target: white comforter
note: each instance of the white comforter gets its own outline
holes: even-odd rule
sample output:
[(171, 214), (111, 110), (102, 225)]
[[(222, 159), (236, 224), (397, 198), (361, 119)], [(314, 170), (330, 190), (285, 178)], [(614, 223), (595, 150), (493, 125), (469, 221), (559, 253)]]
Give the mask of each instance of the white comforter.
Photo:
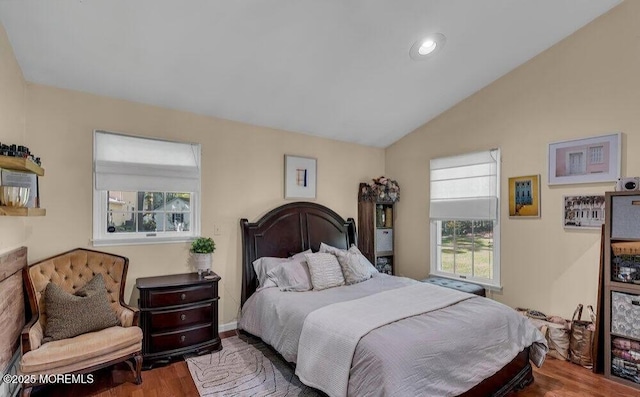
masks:
[[(525, 347), (533, 345), (532, 357), (539, 366), (547, 348), (543, 336), (521, 316), (508, 307), (488, 299), (470, 296), (470, 298), (435, 311), (406, 318), (375, 329), (365, 335), (357, 344), (350, 367), (348, 395), (449, 396), (461, 394), (496, 372), (514, 358)], [(273, 287), (256, 293), (245, 303), (239, 327), (269, 343), (289, 361), (298, 362), (298, 344), (305, 320), (310, 313), (322, 307), (417, 283), (411, 279), (378, 275), (367, 282), (315, 292), (282, 292)], [(434, 286), (434, 294), (448, 290)]]

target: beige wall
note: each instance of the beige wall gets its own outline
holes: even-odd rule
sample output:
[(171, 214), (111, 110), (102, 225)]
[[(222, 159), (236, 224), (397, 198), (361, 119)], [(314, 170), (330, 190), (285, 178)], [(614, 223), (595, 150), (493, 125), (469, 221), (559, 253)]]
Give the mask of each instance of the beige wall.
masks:
[[(592, 231), (565, 231), (562, 227), (562, 196), (568, 194), (599, 194), (611, 189), (611, 184), (547, 186), (547, 143), (623, 131), (623, 175), (640, 175), (640, 157), (634, 156), (634, 148), (640, 148), (640, 44), (640, 2), (626, 2), (582, 30), (389, 147), (386, 151), (96, 96), (25, 83), (3, 29), (0, 27), (0, 140), (26, 144), (43, 159), (46, 175), (41, 181), (41, 201), (48, 215), (41, 218), (1, 218), (0, 252), (27, 243), (31, 262), (76, 247), (89, 247), (92, 227), (91, 196), (92, 130), (101, 129), (171, 139), (200, 142), (203, 148), (202, 235), (213, 235), (213, 223), (222, 225), (222, 235), (214, 236), (218, 247), (214, 257), (214, 268), (223, 278), (221, 288), (221, 324), (235, 320), (240, 292), (240, 238), (238, 221), (242, 216), (253, 220), (284, 201), (282, 197), (284, 153), (318, 157), (318, 202), (327, 205), (346, 217), (357, 215), (355, 185), (383, 173), (399, 181), (403, 190), (397, 213), (398, 273), (420, 279), (428, 274), (428, 159), (494, 147), (502, 147), (502, 196), (507, 197), (507, 177), (541, 173), (542, 218), (531, 220), (508, 219), (506, 199), (502, 204), (502, 292), (492, 296), (512, 306), (526, 306), (569, 317), (577, 302), (595, 304), (600, 234)], [(132, 298), (134, 281), (138, 277), (188, 271), (188, 243), (112, 247), (104, 249), (128, 256), (131, 261), (126, 294)]]
[[(97, 129), (192, 142), (202, 143), (202, 235), (215, 237), (216, 247), (213, 268), (222, 278), (220, 287), (221, 305), (220, 319), (223, 325), (236, 319), (241, 287), (241, 243), (239, 220), (244, 217), (254, 221), (269, 210), (286, 202), (283, 198), (284, 153), (318, 158), (317, 202), (331, 208), (346, 218), (357, 216), (357, 185), (384, 172), (384, 150), (249, 125), (39, 85), (27, 84), (27, 142), (43, 160), (46, 176), (40, 180), (41, 204), (48, 211), (44, 218), (28, 220), (29, 262), (77, 247), (91, 247), (92, 221), (92, 133)], [(126, 296), (131, 296), (136, 278), (188, 271), (188, 243), (174, 244), (100, 247), (105, 250), (130, 257)], [(222, 225), (222, 235), (213, 236), (213, 224)]]
[[(598, 231), (563, 230), (563, 195), (582, 194), (602, 194), (613, 189), (613, 183), (582, 185), (547, 186), (547, 144), (556, 141), (601, 135), (620, 131), (624, 133), (622, 175), (640, 175), (640, 116), (640, 2), (627, 1), (555, 46), (389, 147), (386, 152), (386, 174), (401, 183), (403, 195), (397, 210), (397, 240), (399, 272), (412, 277), (426, 277), (429, 268), (428, 189), (428, 171), (430, 158), (498, 147), (502, 148), (501, 209), (502, 240), (501, 259), (503, 292), (493, 294), (494, 298), (509, 305), (536, 308), (546, 313), (570, 317), (577, 303), (595, 304), (597, 295), (600, 235)], [(541, 173), (541, 219), (508, 219), (507, 178)]]
[[(15, 144), (20, 145), (25, 144), (25, 81), (3, 26), (0, 23), (0, 142), (6, 144)], [(24, 245), (25, 235), (25, 218), (2, 216), (0, 220), (0, 252), (5, 252), (17, 247)]]

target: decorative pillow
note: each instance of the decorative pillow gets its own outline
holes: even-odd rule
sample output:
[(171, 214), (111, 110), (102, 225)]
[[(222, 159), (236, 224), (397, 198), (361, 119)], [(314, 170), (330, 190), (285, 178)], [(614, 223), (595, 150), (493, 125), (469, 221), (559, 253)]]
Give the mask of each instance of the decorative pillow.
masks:
[(267, 274), (270, 280), (283, 291), (294, 291), (299, 292), (311, 290), (313, 287), (311, 282), (311, 278), (308, 266), (305, 260), (300, 260), (292, 259), (270, 270)]
[(71, 294), (65, 291), (59, 286), (50, 282), (44, 291), (45, 307), (47, 318), (43, 342), (47, 342), (70, 338), (89, 332), (101, 330), (118, 324), (116, 313), (111, 309), (109, 297), (102, 274), (97, 274), (82, 288)]
[(320, 245), (319, 250), (318, 252), (325, 253), (330, 253), (335, 255), (338, 252), (343, 251), (347, 251), (344, 249), (342, 249), (331, 246), (322, 242)]
[(327, 253), (313, 253), (305, 255), (309, 269), (314, 290), (321, 290), (342, 285), (345, 285), (345, 280), (340, 265), (337, 259), (333, 254)]
[(335, 254), (342, 269), (346, 284), (353, 284), (367, 280), (373, 276), (372, 268), (375, 270), (366, 257), (365, 258), (356, 246), (352, 245), (350, 249), (346, 251), (342, 250), (338, 250)]
[(313, 251), (308, 250), (303, 252), (296, 254), (288, 258), (264, 257), (258, 258), (253, 262), (253, 266), (257, 276), (259, 284), (259, 289), (266, 288), (271, 286), (275, 286), (273, 282), (269, 282), (268, 279), (267, 273), (271, 270), (283, 263), (290, 260), (295, 259), (304, 259), (304, 255)]
[[(327, 252), (336, 256), (344, 274), (347, 284), (352, 284), (369, 279), (370, 277), (379, 272), (360, 251), (353, 243), (347, 251), (339, 248), (333, 247), (324, 243), (320, 243), (320, 252)], [(364, 278), (367, 273), (369, 273), (369, 277)]]

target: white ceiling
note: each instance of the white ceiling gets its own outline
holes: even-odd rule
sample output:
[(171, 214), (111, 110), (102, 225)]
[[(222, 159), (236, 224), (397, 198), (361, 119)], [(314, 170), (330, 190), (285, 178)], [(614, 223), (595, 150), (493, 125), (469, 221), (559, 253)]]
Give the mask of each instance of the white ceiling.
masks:
[[(621, 2), (616, 0), (215, 0), (0, 0), (0, 16), (25, 77), (28, 81), (286, 130), (381, 147), (385, 147), (554, 44)], [(433, 32), (444, 33), (447, 44), (432, 60), (417, 62), (408, 57), (412, 43)]]

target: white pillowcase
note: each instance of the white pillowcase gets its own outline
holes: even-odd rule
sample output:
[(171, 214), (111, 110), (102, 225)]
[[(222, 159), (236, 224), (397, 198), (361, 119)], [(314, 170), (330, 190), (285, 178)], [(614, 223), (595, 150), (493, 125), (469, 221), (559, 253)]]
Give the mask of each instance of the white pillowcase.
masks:
[(379, 272), (354, 244), (347, 250), (340, 249), (323, 243), (320, 244), (319, 252), (325, 252), (330, 253), (336, 256), (342, 269), (347, 284), (352, 284), (366, 280)]
[(291, 257), (287, 258), (266, 257), (262, 257), (257, 259), (252, 263), (257, 276), (258, 282), (259, 282), (258, 289), (260, 289), (277, 286), (273, 282), (268, 280), (268, 272), (281, 264), (290, 260), (304, 260), (304, 255), (313, 251), (308, 250), (296, 254)]
[(308, 291), (313, 288), (310, 274), (307, 262), (303, 259), (292, 259), (281, 264), (267, 272), (268, 279), (283, 291), (294, 291), (299, 292)]
[(305, 255), (310, 273), (313, 287), (314, 290), (321, 290), (333, 287), (344, 285), (345, 281), (340, 265), (337, 259), (333, 254), (327, 253), (313, 253)]

